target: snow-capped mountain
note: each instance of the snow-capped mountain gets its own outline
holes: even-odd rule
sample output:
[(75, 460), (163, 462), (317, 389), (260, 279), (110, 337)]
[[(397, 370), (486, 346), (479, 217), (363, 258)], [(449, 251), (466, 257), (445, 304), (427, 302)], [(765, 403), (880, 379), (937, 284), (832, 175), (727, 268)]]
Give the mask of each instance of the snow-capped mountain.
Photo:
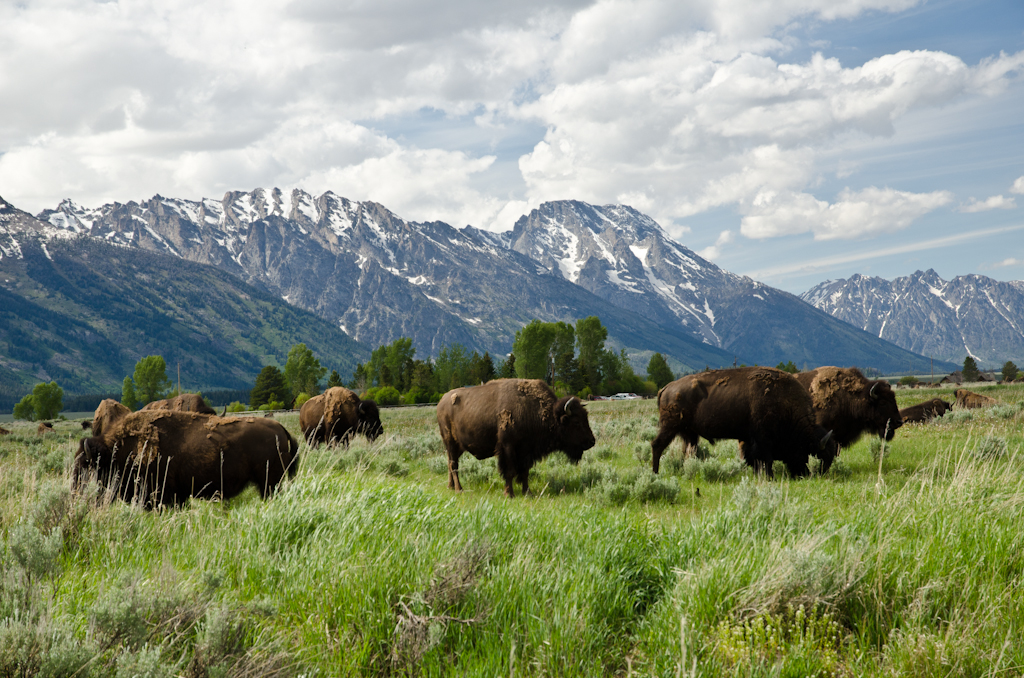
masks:
[(968, 354), (987, 367), (996, 367), (1008, 360), (1021, 360), (1024, 356), (1024, 281), (1001, 282), (981, 275), (963, 275), (946, 282), (933, 269), (890, 281), (880, 278), (855, 275), (848, 279), (824, 281), (806, 292), (800, 297), (823, 311), (916, 353), (961, 364)]
[(516, 330), (533, 318), (551, 321), (598, 315), (608, 327), (614, 344), (642, 352), (661, 351), (687, 367), (719, 366), (739, 362), (769, 364), (791, 359), (799, 365), (854, 364), (888, 370), (923, 363), (923, 359), (822, 313), (794, 296), (722, 270), (671, 239), (654, 220), (627, 206), (593, 206), (576, 201), (548, 202), (519, 220), (511, 233), (490, 233), (469, 227), (459, 230), (440, 222), (406, 222), (376, 202), (354, 202), (328, 192), (316, 197), (302, 191), (256, 190), (248, 193), (232, 192), (217, 200), (190, 201), (156, 196), (140, 203), (116, 203), (89, 210), (68, 201), (38, 215), (47, 237), (87, 236), (130, 247), (139, 247), (219, 267), (319, 315), (372, 347), (408, 335), (421, 353), (434, 354), (443, 344), (459, 342), (473, 349), (507, 353)]

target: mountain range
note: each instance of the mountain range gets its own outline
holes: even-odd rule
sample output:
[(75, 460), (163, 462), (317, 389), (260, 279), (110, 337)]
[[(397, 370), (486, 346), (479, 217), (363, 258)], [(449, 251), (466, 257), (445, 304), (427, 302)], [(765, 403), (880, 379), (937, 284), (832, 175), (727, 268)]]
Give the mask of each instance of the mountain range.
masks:
[(889, 281), (881, 278), (856, 275), (846, 279), (824, 281), (800, 296), (813, 306), (865, 331), (917, 353), (961, 364), (967, 355), (973, 356), (981, 367), (997, 368), (1007, 360), (1021, 361), (1024, 356), (1024, 281), (1002, 282), (976, 274), (959, 276), (947, 281), (930, 269)]
[(828, 315), (790, 294), (721, 269), (675, 241), (652, 219), (625, 205), (596, 206), (576, 201), (549, 202), (523, 216), (509, 233), (491, 233), (468, 226), (459, 230), (442, 222), (407, 222), (375, 202), (354, 202), (328, 192), (316, 197), (304, 192), (256, 189), (250, 192), (229, 192), (220, 200), (191, 201), (157, 196), (143, 202), (113, 203), (89, 210), (68, 200), (33, 217), (8, 206), (6, 222), (0, 214), (0, 267), (25, 254), (24, 240), (36, 242), (44, 257), (62, 243), (61, 256), (73, 257), (74, 248), (101, 241), (120, 250), (147, 251), (168, 260), (212, 267), (254, 290), (315, 314), (323, 322), (362, 343), (362, 351), (402, 336), (411, 336), (420, 356), (436, 354), (441, 346), (455, 342), (503, 357), (509, 350), (516, 330), (532, 319), (569, 321), (596, 314), (609, 329), (609, 341), (613, 348), (625, 348), (638, 367), (656, 350), (665, 354), (676, 371), (743, 363), (774, 364), (792, 359), (797, 365), (852, 364), (887, 371), (924, 368), (928, 360)]

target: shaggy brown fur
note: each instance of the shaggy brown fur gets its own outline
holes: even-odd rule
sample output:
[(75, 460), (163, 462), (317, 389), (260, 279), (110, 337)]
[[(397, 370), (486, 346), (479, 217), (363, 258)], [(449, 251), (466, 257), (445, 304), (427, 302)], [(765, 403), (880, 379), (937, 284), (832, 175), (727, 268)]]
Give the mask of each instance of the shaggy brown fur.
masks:
[(100, 404), (94, 414), (94, 418), (91, 425), (93, 436), (103, 436), (107, 429), (114, 426), (122, 419), (131, 413), (131, 410), (117, 401), (112, 399), (105, 399)]
[(216, 414), (215, 410), (207, 405), (201, 396), (197, 394), (188, 393), (181, 394), (173, 398), (155, 401), (149, 403), (142, 408), (142, 411), (163, 410), (167, 410), (185, 412), (194, 412), (213, 415)]
[(449, 489), (462, 491), (458, 470), (459, 458), (464, 451), (479, 459), (497, 456), (499, 470), (505, 481), (505, 495), (514, 497), (513, 481), (518, 478), (524, 494), (529, 494), (529, 470), (535, 462), (555, 450), (563, 450), (574, 464), (581, 459), (584, 451), (593, 447), (596, 441), (590, 428), (586, 409), (577, 397), (558, 398), (542, 380), (500, 379), (479, 386), (459, 388), (446, 393), (438, 404), (437, 417), (441, 437), (447, 452), (449, 468)]
[(713, 443), (720, 438), (740, 440), (746, 463), (771, 477), (773, 461), (782, 460), (793, 476), (807, 476), (809, 455), (822, 459), (822, 468), (827, 471), (837, 451), (831, 433), (816, 423), (811, 397), (791, 375), (773, 368), (743, 367), (689, 375), (666, 385), (658, 394), (660, 429), (652, 444), (652, 469), (657, 474), (662, 454), (677, 435), (691, 448), (696, 448), (701, 436)]
[(53, 432), (53, 427), (51, 423), (47, 422), (40, 422), (37, 428), (37, 435), (42, 435)]
[(955, 394), (956, 399), (954, 407), (961, 409), (973, 409), (987, 407), (997, 404), (997, 401), (993, 398), (972, 392), (966, 389), (956, 389)]
[(888, 383), (883, 380), (869, 380), (856, 368), (841, 368), (829, 366), (797, 374), (796, 379), (811, 395), (818, 425), (834, 432), (835, 440), (841, 448), (850, 446), (858, 440), (864, 432), (871, 432), (890, 441), (902, 423), (894, 392)]
[(351, 438), (358, 433), (364, 434), (371, 442), (383, 433), (379, 412), (375, 402), (371, 400), (361, 400), (354, 392), (342, 387), (332, 387), (323, 394), (311, 398), (303, 404), (300, 410), (300, 427), (309, 445), (314, 445), (326, 442), (331, 443), (339, 441), (346, 446)]
[(114, 490), (126, 502), (138, 497), (146, 507), (180, 503), (191, 497), (206, 498), (235, 496), (252, 482), (265, 499), (275, 491), (286, 475), (294, 476), (298, 462), (298, 443), (279, 423), (259, 418), (223, 418), (195, 413), (156, 410), (132, 413), (104, 429), (104, 435), (81, 439), (73, 470), (73, 482), (78, 487), (94, 472), (101, 485)]
[(941, 417), (952, 408), (951, 404), (939, 398), (934, 399), (909, 407), (900, 410), (900, 414), (904, 424), (911, 423), (921, 423), (926, 422), (934, 418)]

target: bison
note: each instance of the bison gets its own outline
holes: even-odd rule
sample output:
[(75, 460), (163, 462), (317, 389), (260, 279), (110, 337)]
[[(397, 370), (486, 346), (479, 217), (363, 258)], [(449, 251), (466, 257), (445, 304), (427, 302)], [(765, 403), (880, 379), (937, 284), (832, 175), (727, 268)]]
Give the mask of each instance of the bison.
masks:
[(201, 395), (188, 393), (178, 395), (173, 398), (161, 400), (153, 401), (145, 405), (142, 409), (143, 411), (162, 410), (167, 410), (185, 412), (194, 412), (212, 415), (216, 414), (215, 410), (206, 404)]
[(0, 427), (0, 435), (9, 435), (11, 432), (8, 430), (2, 427)]
[(952, 408), (951, 404), (939, 398), (934, 399), (909, 407), (900, 410), (900, 415), (904, 424), (911, 423), (923, 423), (937, 417), (941, 417)]
[(973, 409), (987, 407), (997, 404), (997, 401), (993, 398), (972, 392), (966, 389), (957, 389), (955, 392), (955, 407), (961, 409)]
[(339, 441), (346, 446), (353, 435), (364, 434), (371, 442), (384, 433), (377, 405), (373, 400), (362, 400), (354, 392), (342, 387), (328, 388), (323, 394), (311, 398), (304, 403), (300, 410), (300, 427), (309, 445)]
[(594, 446), (596, 441), (590, 428), (587, 410), (577, 396), (558, 398), (542, 380), (498, 379), (479, 386), (458, 388), (447, 392), (438, 403), (437, 416), (440, 434), (448, 456), (448, 488), (462, 492), (458, 471), (459, 458), (464, 451), (479, 459), (497, 456), (499, 470), (505, 482), (505, 496), (514, 497), (513, 481), (518, 478), (524, 495), (529, 494), (529, 471), (535, 462), (556, 450), (564, 451), (572, 463), (578, 463), (584, 452)]
[(659, 432), (652, 442), (652, 469), (657, 474), (664, 449), (679, 435), (690, 448), (695, 448), (701, 436), (713, 443), (720, 438), (739, 440), (745, 461), (756, 470), (772, 477), (772, 464), (777, 459), (784, 462), (792, 476), (807, 476), (809, 455), (820, 457), (824, 472), (830, 467), (837, 450), (833, 435), (816, 422), (811, 397), (791, 374), (775, 369), (764, 367), (741, 367), (729, 369), (709, 371), (684, 377), (665, 386), (658, 392)]
[(820, 367), (813, 370), (795, 375), (796, 379), (811, 395), (817, 423), (826, 429), (833, 431), (836, 442), (840, 448), (848, 447), (857, 441), (864, 432), (871, 432), (888, 441), (892, 440), (896, 430), (903, 424), (893, 390), (885, 380), (869, 380), (856, 368)]
[(37, 435), (42, 435), (54, 432), (52, 423), (48, 422), (39, 422), (37, 429)]
[(94, 418), (90, 427), (94, 436), (101, 436), (125, 417), (131, 414), (131, 410), (116, 400), (110, 399), (104, 399), (97, 408), (94, 414)]
[(77, 488), (94, 472), (101, 485), (129, 502), (137, 497), (147, 507), (180, 504), (190, 497), (205, 498), (229, 498), (238, 494), (250, 483), (255, 484), (262, 497), (267, 498), (277, 489), (286, 475), (294, 477), (298, 462), (298, 442), (279, 423), (256, 418), (223, 418), (209, 415), (162, 410), (134, 412), (103, 428), (103, 434), (81, 439), (73, 468), (73, 483)]

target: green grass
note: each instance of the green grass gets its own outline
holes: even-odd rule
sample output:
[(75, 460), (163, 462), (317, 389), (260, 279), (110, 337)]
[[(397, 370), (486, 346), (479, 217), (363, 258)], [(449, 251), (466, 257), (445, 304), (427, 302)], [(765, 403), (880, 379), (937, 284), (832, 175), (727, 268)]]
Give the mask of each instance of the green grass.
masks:
[[(680, 443), (673, 444), (657, 478), (648, 471), (658, 412), (652, 400), (589, 405), (597, 444), (576, 467), (558, 453), (533, 468), (534, 496), (507, 501), (493, 461), (461, 460), (462, 495), (446, 489), (446, 468), (432, 408), (383, 410), (386, 435), (373, 446), (360, 439), (349, 448), (303, 448), (299, 473), (280, 495), (263, 503), (253, 489), (226, 503), (196, 501), (180, 509), (150, 512), (107, 499), (69, 493), (67, 466), (81, 432), (76, 422), (56, 423), (56, 432), (39, 439), (28, 425), (14, 424), (14, 434), (0, 439), (0, 620), (0, 676), (35, 675), (121, 676), (336, 675), (582, 676), (605, 675), (703, 676), (1018, 675), (1024, 668), (1024, 559), (1023, 388), (987, 389), (1002, 406), (901, 429), (887, 446), (867, 438), (844, 452), (828, 475), (797, 481), (756, 479), (736, 459), (736, 443), (724, 440), (701, 459), (682, 459)], [(899, 391), (901, 407), (934, 397), (935, 391)], [(284, 415), (281, 422), (297, 433), (297, 416)]]

